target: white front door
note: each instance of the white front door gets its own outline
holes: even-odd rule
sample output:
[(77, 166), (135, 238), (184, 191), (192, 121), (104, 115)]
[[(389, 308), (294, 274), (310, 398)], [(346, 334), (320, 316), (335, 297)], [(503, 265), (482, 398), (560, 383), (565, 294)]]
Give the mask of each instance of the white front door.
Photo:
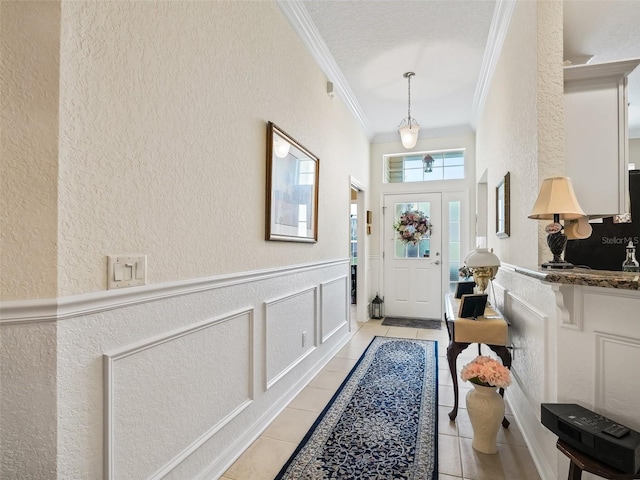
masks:
[[(441, 248), (442, 230), (441, 193), (436, 193), (421, 194), (386, 195), (384, 199), (384, 257), (383, 264), (385, 316), (394, 316), (438, 319), (442, 318), (442, 261)], [(428, 217), (432, 227), (430, 235), (415, 243), (406, 243), (401, 240), (394, 226), (404, 212), (421, 211)]]

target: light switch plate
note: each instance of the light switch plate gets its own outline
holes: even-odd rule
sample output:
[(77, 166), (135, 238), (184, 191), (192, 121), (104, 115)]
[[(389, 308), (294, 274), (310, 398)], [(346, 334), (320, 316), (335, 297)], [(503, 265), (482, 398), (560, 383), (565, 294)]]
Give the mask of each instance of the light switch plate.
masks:
[(126, 254), (122, 255), (111, 255), (107, 256), (107, 270), (108, 280), (107, 285), (108, 289), (114, 289), (126, 287), (146, 285), (146, 255)]

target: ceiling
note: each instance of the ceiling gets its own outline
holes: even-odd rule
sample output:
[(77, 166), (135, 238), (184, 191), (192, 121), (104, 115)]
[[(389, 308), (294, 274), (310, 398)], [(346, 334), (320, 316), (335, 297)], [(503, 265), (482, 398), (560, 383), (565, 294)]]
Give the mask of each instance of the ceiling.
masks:
[[(376, 0), (279, 0), (279, 4), (313, 55), (374, 142), (398, 139), (397, 128), (401, 120), (407, 116), (408, 102), (407, 79), (402, 76), (407, 71), (416, 72), (411, 81), (411, 114), (421, 125), (421, 137), (431, 137), (474, 130), (477, 112), (483, 106), (486, 83), (490, 78), (515, 2), (501, 0)], [(591, 64), (640, 57), (640, 0), (564, 0), (564, 41), (565, 59), (571, 59), (575, 65), (592, 55)], [(631, 136), (640, 138), (640, 66), (629, 77), (629, 120)]]

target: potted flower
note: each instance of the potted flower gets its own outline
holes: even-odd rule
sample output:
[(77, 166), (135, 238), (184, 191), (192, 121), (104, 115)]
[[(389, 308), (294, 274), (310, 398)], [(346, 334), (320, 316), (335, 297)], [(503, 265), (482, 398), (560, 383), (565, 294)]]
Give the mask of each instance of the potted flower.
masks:
[(486, 387), (492, 387), (507, 388), (511, 383), (510, 371), (499, 362), (492, 358), (480, 355), (476, 357), (473, 361), (464, 366), (461, 372), (461, 377), (463, 381), (469, 381), (474, 384)]
[(470, 280), (468, 279), (472, 276), (472, 272), (469, 266), (463, 265), (458, 269), (459, 277), (464, 279), (465, 280)]
[(511, 383), (510, 371), (495, 359), (480, 355), (462, 368), (461, 377), (463, 381), (470, 381), (475, 388), (466, 395), (466, 403), (467, 409), (474, 433), (472, 444), (474, 449), (483, 453), (492, 454), (497, 452), (497, 436), (504, 413), (505, 408), (503, 399), (496, 389), (508, 387)]

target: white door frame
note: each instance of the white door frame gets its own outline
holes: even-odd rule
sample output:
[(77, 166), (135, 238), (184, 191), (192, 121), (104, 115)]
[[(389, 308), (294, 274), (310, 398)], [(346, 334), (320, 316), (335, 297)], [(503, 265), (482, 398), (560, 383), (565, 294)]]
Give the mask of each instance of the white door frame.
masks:
[[(351, 189), (357, 192), (356, 204), (357, 206), (357, 254), (358, 262), (356, 280), (356, 319), (359, 323), (368, 321), (368, 303), (367, 299), (368, 283), (368, 270), (366, 246), (366, 191), (364, 185), (352, 176), (350, 176), (349, 203), (349, 210), (351, 205)], [(350, 245), (350, 236), (348, 241)], [(348, 297), (350, 300), (350, 293)]]
[[(385, 308), (386, 314), (392, 316), (430, 318), (439, 318), (442, 312), (442, 272), (445, 267), (442, 257), (443, 219), (442, 193), (438, 192), (385, 195), (383, 228), (385, 232), (385, 253), (382, 266), (384, 272)], [(429, 216), (434, 225), (434, 231), (429, 240), (430, 253), (425, 257), (396, 257), (397, 235), (392, 225), (397, 220), (398, 206), (410, 203), (418, 210), (422, 202), (431, 206)]]
[[(398, 184), (391, 184), (389, 189), (380, 193), (380, 209), (382, 214), (382, 208), (385, 204), (385, 196), (390, 195), (420, 193), (441, 193), (442, 209), (442, 221), (444, 225), (449, 225), (449, 211), (448, 207), (450, 201), (461, 201), (460, 235), (461, 243), (460, 247), (462, 260), (474, 246), (469, 240), (470, 236), (476, 232), (471, 233), (471, 218), (475, 218), (475, 203), (471, 196), (472, 192), (468, 185), (462, 185), (458, 183), (444, 185), (439, 188), (426, 188), (423, 182), (417, 182), (413, 184), (408, 183)], [(443, 292), (447, 291), (449, 280), (449, 264), (450, 260), (449, 247), (449, 227), (443, 228), (441, 242), (442, 274), (441, 279)], [(385, 256), (384, 245), (384, 232), (380, 230), (378, 238), (380, 249), (379, 283), (381, 290), (380, 294), (383, 298), (385, 293), (383, 289), (384, 284)]]

